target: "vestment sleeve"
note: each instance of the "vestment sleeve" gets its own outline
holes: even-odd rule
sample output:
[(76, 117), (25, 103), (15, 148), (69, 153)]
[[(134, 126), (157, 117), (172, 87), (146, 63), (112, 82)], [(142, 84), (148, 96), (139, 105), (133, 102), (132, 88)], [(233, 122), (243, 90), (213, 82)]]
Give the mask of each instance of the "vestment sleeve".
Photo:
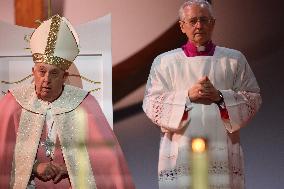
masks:
[(188, 90), (181, 90), (179, 91), (172, 89), (172, 82), (179, 82), (174, 80), (171, 76), (173, 75), (167, 66), (161, 66), (161, 58), (158, 56), (154, 61), (151, 68), (146, 87), (145, 94), (143, 102), (143, 109), (147, 116), (157, 125), (161, 127), (162, 131), (176, 131), (184, 127), (189, 119), (182, 121), (183, 115), (187, 113), (185, 110), (185, 106), (190, 106), (190, 104), (187, 100)]
[(228, 112), (229, 118), (227, 119), (223, 119), (224, 124), (227, 130), (231, 133), (238, 130), (246, 125), (249, 120), (254, 116), (260, 107), (262, 101), (260, 94), (260, 89), (258, 85), (255, 77), (244, 55), (240, 53), (239, 62), (236, 73), (234, 77), (232, 89), (224, 90), (220, 90), (224, 97), (225, 104)]

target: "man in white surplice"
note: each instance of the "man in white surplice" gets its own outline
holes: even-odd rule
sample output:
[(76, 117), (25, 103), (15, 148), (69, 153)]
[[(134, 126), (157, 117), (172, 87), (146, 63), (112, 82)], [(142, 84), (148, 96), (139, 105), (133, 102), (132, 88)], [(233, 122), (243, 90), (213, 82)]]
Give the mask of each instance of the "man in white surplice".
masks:
[(183, 47), (162, 54), (156, 57), (152, 65), (146, 88), (143, 104), (143, 110), (152, 121), (161, 128), (162, 135), (161, 139), (158, 170), (159, 178), (159, 187), (172, 189), (179, 188), (191, 188), (191, 169), (189, 161), (190, 151), (188, 144), (192, 137), (200, 136), (208, 139), (208, 154), (210, 158), (208, 170), (210, 189), (244, 189), (244, 171), (243, 154), (239, 139), (239, 130), (246, 125), (259, 109), (261, 102), (260, 90), (253, 73), (243, 54), (236, 50), (217, 46), (211, 41), (211, 37), (215, 23), (210, 4), (204, 0), (191, 0), (186, 2), (181, 6), (179, 14), (181, 31), (187, 35), (188, 41)]

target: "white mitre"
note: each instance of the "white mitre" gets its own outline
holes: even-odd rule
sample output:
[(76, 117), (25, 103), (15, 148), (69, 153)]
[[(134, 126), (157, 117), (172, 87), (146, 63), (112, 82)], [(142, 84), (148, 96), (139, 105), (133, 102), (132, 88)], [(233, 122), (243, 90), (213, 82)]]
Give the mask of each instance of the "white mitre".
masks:
[(49, 19), (43, 22), (33, 33), (30, 40), (30, 46), (32, 53), (34, 63), (44, 63), (54, 65), (62, 69), (63, 70), (67, 70), (73, 62), (79, 53), (79, 49), (78, 47), (79, 43), (79, 39), (78, 35), (69, 21), (65, 18), (58, 15), (54, 15)]

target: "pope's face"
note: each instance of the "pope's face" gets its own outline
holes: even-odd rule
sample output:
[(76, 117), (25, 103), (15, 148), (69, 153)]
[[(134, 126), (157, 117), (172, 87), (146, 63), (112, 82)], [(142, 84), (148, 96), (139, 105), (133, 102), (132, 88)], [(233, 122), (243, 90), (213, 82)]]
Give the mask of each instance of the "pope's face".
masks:
[(200, 46), (206, 44), (211, 38), (215, 23), (215, 21), (212, 17), (208, 9), (209, 8), (198, 6), (200, 5), (193, 5), (185, 7), (184, 12), (184, 19), (180, 21), (180, 25), (181, 31), (187, 35), (189, 41), (196, 45), (196, 46)]
[(35, 86), (36, 93), (39, 99), (41, 99), (44, 101), (52, 102), (60, 96), (63, 89), (63, 85), (68, 75), (68, 73), (53, 65), (46, 64), (42, 63), (36, 63), (33, 69), (32, 70), (34, 76)]

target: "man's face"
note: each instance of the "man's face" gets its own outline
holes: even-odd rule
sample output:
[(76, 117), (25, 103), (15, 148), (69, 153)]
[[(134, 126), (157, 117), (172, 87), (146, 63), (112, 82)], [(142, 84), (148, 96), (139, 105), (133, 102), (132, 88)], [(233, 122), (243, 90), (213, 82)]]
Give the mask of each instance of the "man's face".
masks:
[(64, 82), (65, 82), (67, 75), (68, 77), (68, 72), (66, 72), (57, 67), (56, 66), (42, 63), (36, 63), (33, 69), (32, 70), (34, 76), (35, 84), (35, 88), (37, 96), (44, 101), (52, 102), (53, 101), (59, 97), (62, 91)]
[(197, 46), (199, 46), (203, 45), (208, 42), (211, 38), (215, 23), (215, 21), (211, 16), (209, 10), (205, 7), (201, 7), (198, 5), (190, 5), (192, 6), (187, 6), (184, 10), (185, 19), (180, 21), (180, 27), (182, 32), (186, 34), (190, 42), (191, 42)]

